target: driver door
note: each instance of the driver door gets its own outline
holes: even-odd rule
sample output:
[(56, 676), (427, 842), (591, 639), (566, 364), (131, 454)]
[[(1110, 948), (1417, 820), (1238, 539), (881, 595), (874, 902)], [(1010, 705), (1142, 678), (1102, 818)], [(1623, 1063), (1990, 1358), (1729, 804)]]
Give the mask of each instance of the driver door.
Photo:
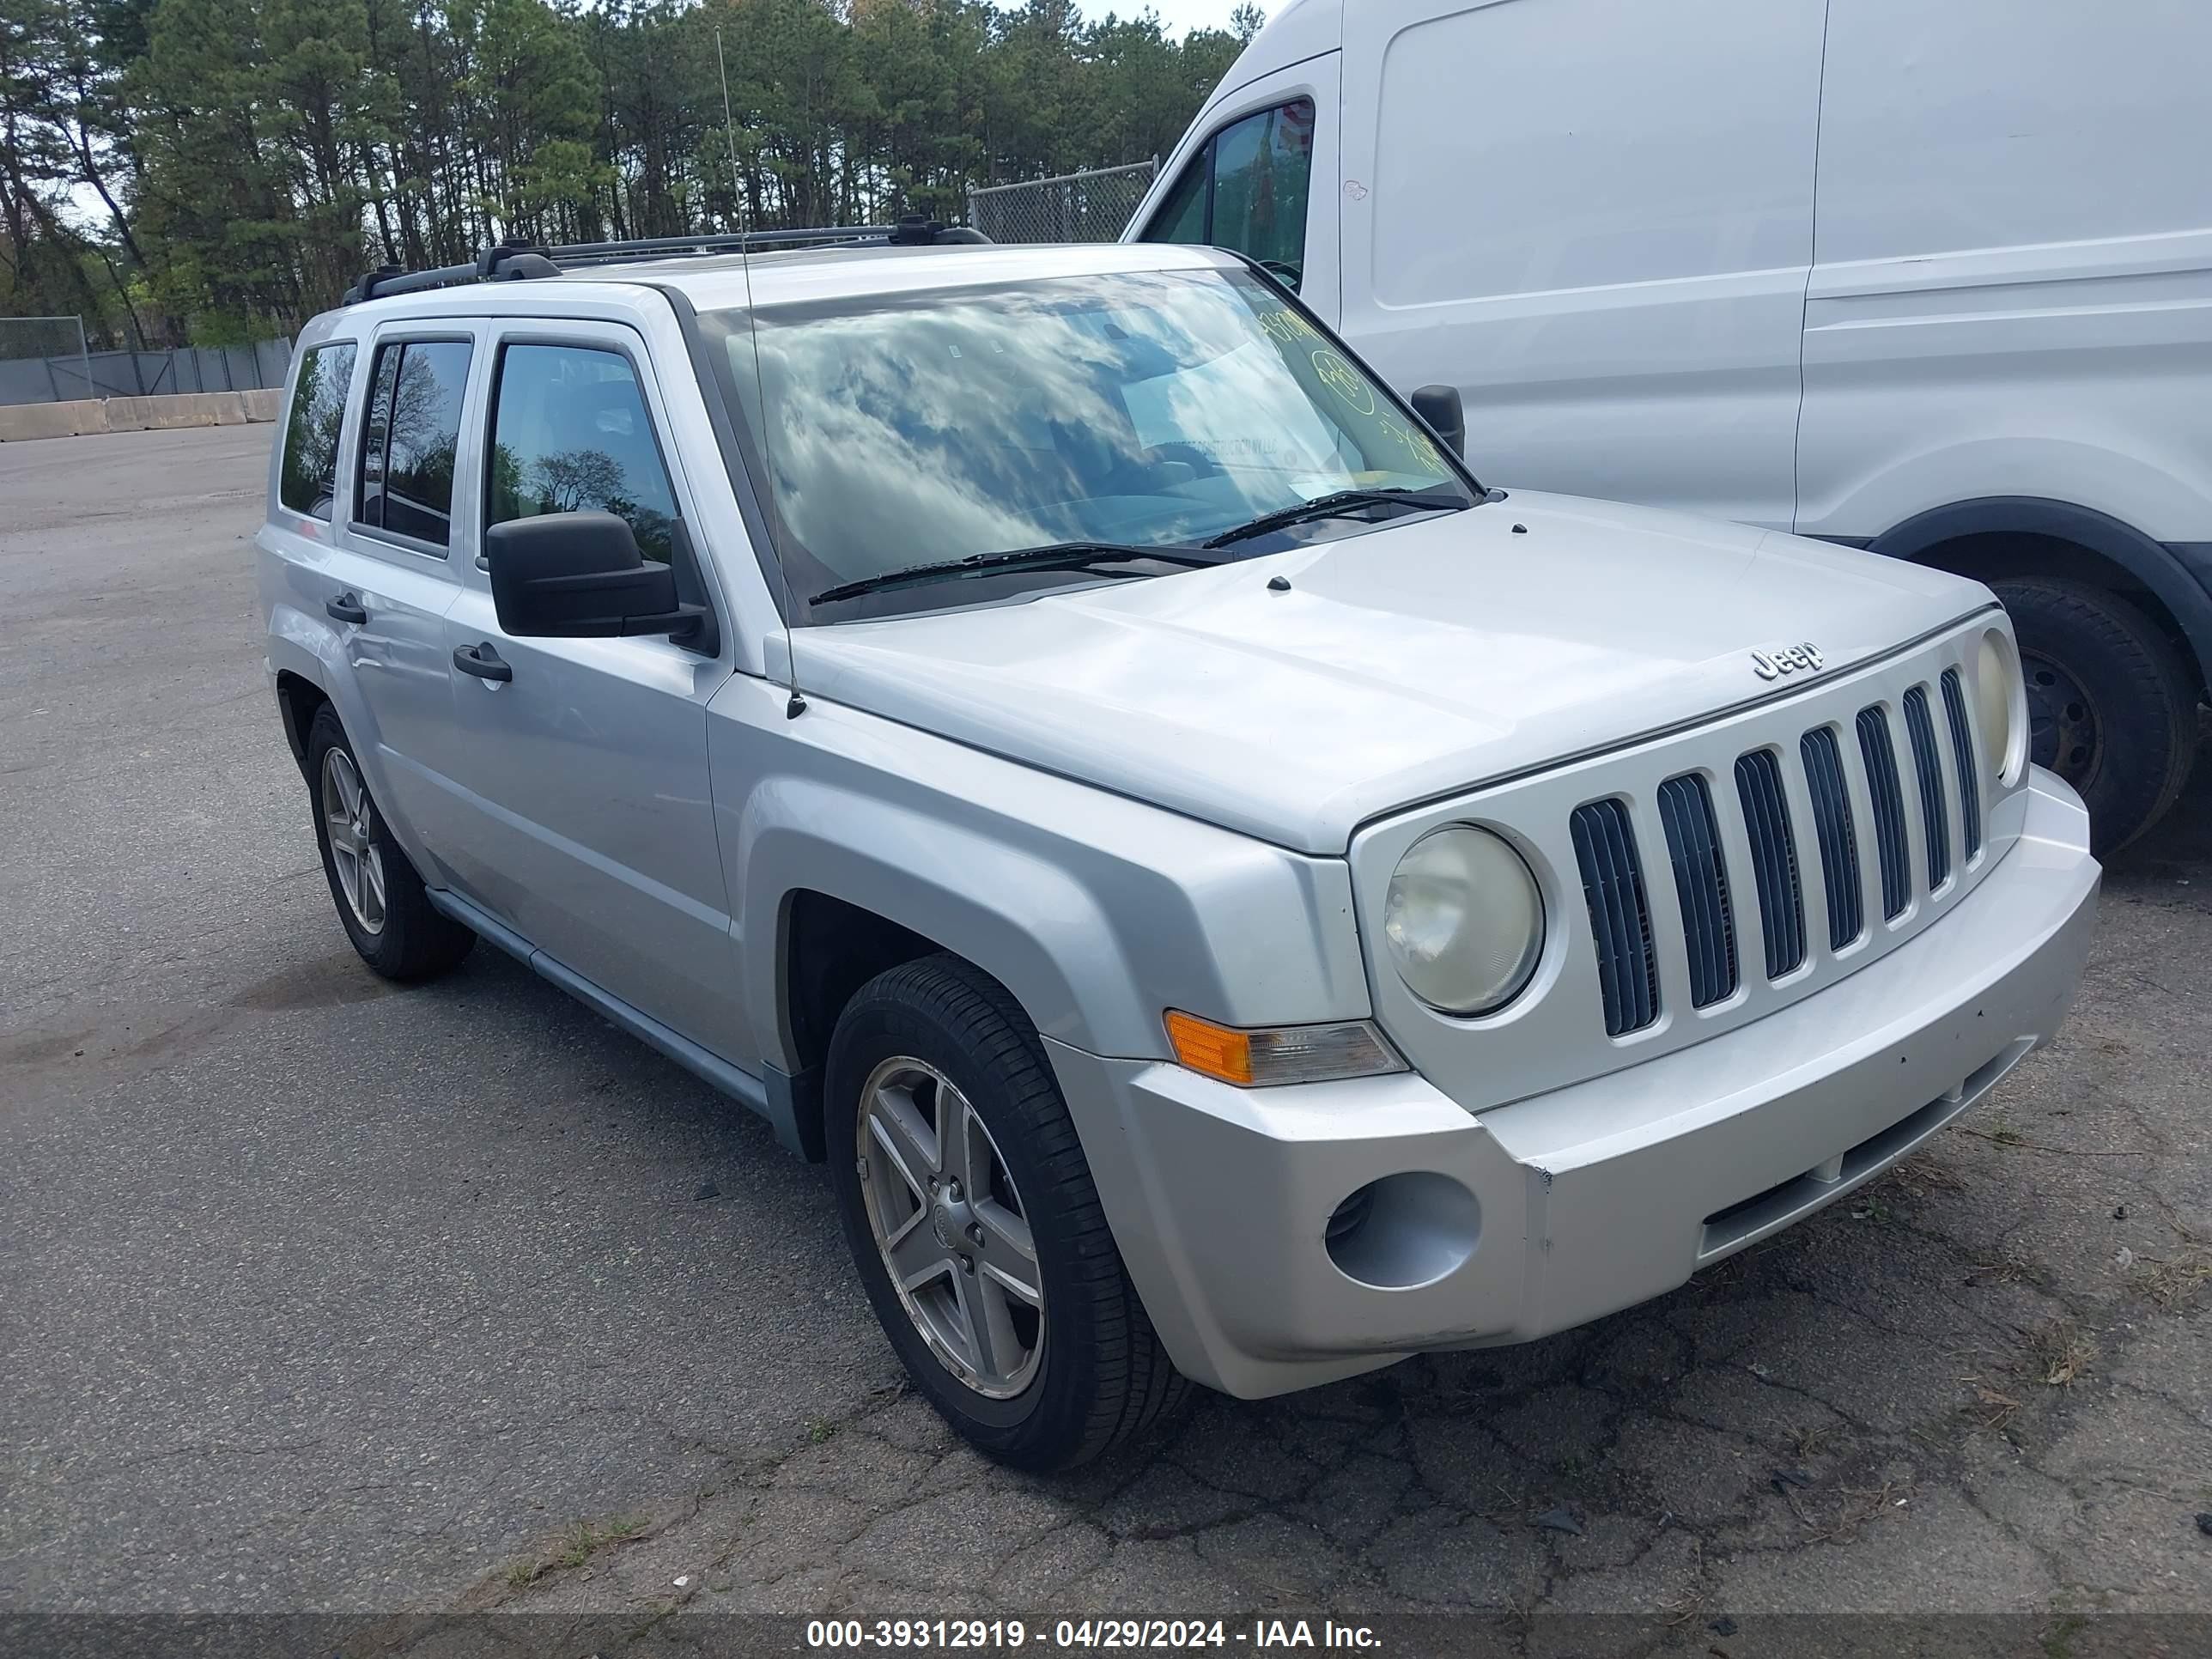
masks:
[[(719, 1054), (743, 1052), (725, 887), (708, 783), (705, 706), (732, 673), (726, 654), (706, 658), (662, 636), (598, 639), (515, 638), (501, 630), (481, 557), (446, 620), (469, 827), (450, 860), (463, 893), (567, 969), (653, 1019)], [(484, 529), (514, 518), (580, 510), (610, 511), (628, 520), (643, 556), (665, 562), (688, 501), (643, 342), (620, 324), (543, 321), (501, 325), (493, 343), (477, 509)]]

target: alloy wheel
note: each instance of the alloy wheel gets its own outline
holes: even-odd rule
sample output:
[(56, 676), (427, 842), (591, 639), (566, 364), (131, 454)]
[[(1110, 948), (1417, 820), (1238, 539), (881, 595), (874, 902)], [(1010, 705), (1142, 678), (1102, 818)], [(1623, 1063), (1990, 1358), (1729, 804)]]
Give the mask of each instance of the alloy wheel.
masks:
[(337, 881), (356, 926), (369, 935), (380, 935), (386, 921), (386, 881), (380, 854), (374, 836), (374, 807), (349, 754), (334, 746), (325, 750), (322, 767), (321, 802), (324, 822)]
[(1045, 1305), (1033, 1237), (1018, 1192), (996, 1143), (965, 1096), (942, 1072), (917, 1058), (896, 1055), (878, 1065), (861, 1090), (858, 1109), (858, 1174), (871, 1230), (898, 1299), (933, 1352), (965, 1386), (990, 1399), (1007, 1399), (1020, 1394), (1036, 1376), (1045, 1340)]

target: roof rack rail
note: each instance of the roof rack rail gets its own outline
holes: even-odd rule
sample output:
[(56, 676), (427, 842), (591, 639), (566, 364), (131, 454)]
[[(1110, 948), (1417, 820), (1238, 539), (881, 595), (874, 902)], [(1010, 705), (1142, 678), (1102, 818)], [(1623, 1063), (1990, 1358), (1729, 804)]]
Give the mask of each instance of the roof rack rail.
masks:
[(501, 244), (484, 250), (471, 262), (411, 271), (389, 264), (363, 274), (340, 302), (348, 307), (374, 298), (479, 282), (542, 278), (579, 267), (725, 252), (867, 246), (930, 246), (988, 243), (988, 238), (969, 227), (951, 227), (919, 215), (904, 216), (890, 226), (826, 227), (614, 240), (544, 246)]

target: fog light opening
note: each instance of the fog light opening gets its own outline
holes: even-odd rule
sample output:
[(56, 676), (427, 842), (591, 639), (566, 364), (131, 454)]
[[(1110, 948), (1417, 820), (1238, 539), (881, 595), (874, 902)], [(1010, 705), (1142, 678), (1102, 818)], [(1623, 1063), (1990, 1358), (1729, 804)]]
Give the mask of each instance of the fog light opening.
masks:
[(1328, 1220), (1325, 1246), (1336, 1267), (1354, 1281), (1378, 1290), (1408, 1290), (1435, 1283), (1455, 1270), (1473, 1255), (1479, 1239), (1480, 1208), (1474, 1195), (1459, 1182), (1434, 1171), (1412, 1171), (1386, 1176), (1361, 1187), (1343, 1199)]
[(1374, 1188), (1371, 1184), (1358, 1188), (1342, 1201), (1330, 1217), (1326, 1230), (1326, 1239), (1333, 1250), (1339, 1242), (1356, 1231), (1369, 1218), (1374, 1198)]

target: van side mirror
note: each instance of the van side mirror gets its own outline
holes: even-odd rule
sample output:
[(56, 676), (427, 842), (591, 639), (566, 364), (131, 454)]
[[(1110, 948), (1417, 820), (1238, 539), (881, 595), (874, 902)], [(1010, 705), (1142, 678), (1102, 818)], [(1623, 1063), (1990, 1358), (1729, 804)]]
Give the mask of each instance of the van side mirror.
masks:
[(628, 522), (605, 511), (577, 511), (513, 520), (491, 526), (485, 533), (486, 557), (500, 629), (515, 637), (600, 637), (665, 634), (682, 643), (697, 635), (708, 615), (705, 606), (681, 603), (672, 567), (642, 560)]
[(1443, 385), (1429, 385), (1414, 391), (1408, 399), (1415, 413), (1419, 416), (1439, 441), (1446, 444), (1456, 456), (1465, 459), (1466, 430), (1461, 394), (1456, 387)]

